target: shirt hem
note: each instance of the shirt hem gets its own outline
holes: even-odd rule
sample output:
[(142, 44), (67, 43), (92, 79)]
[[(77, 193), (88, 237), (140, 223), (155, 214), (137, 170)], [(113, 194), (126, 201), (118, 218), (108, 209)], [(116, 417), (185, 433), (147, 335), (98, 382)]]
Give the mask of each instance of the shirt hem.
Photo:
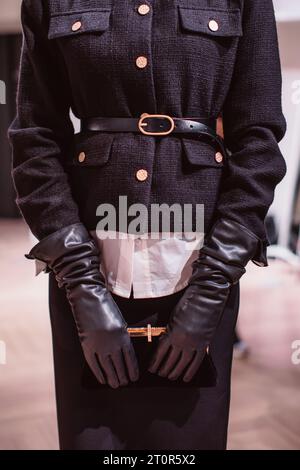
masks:
[[(135, 292), (134, 287), (133, 285), (133, 298), (152, 298), (166, 296), (179, 292), (179, 291), (184, 289), (188, 284), (189, 280), (187, 280), (182, 283), (178, 285), (177, 285), (175, 289), (174, 287), (170, 289), (160, 291), (156, 293), (154, 293), (151, 289), (151, 292), (147, 291), (139, 292)], [(114, 285), (116, 286), (109, 286), (109, 290), (113, 293), (122, 297), (128, 298), (130, 297), (131, 289), (129, 291), (127, 290), (123, 290), (120, 286)]]

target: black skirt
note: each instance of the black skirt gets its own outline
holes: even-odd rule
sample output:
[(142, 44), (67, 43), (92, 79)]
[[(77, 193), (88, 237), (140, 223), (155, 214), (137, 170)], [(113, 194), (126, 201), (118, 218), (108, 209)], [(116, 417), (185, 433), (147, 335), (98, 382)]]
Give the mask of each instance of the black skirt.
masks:
[[(147, 365), (156, 342), (148, 343), (145, 337), (133, 339), (134, 345), (141, 370), (139, 382), (115, 389), (98, 383), (89, 369), (82, 352), (73, 318), (64, 290), (59, 288), (52, 273), (49, 273), (49, 300), (53, 345), (56, 397), (60, 450), (195, 450), (209, 449), (217, 450), (226, 448), (230, 393), (230, 382), (234, 331), (239, 308), (239, 285), (233, 285), (227, 304), (210, 348), (210, 353), (193, 382), (188, 384), (179, 380), (175, 383), (147, 372)], [(129, 326), (145, 326), (149, 323), (153, 326), (165, 326), (172, 310), (185, 290), (164, 297), (129, 299), (112, 294)]]

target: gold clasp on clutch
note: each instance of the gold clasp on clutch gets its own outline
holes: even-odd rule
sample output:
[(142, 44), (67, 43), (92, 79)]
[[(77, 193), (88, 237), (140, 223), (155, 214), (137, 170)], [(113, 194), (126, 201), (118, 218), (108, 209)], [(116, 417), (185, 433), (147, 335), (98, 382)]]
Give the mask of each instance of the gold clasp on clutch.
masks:
[(152, 336), (160, 336), (160, 335), (165, 333), (166, 331), (166, 327), (151, 327), (151, 324), (148, 324), (147, 327), (131, 327), (127, 328), (127, 330), (130, 335), (131, 336), (136, 337), (143, 336), (147, 336), (148, 343), (152, 341)]
[[(166, 333), (167, 328), (165, 327), (151, 327), (151, 324), (147, 324), (147, 327), (128, 327), (127, 330), (130, 336), (136, 337), (147, 336), (147, 340), (148, 342), (152, 342), (152, 336), (159, 336)], [(209, 353), (209, 345), (206, 349), (207, 353), (208, 355)]]

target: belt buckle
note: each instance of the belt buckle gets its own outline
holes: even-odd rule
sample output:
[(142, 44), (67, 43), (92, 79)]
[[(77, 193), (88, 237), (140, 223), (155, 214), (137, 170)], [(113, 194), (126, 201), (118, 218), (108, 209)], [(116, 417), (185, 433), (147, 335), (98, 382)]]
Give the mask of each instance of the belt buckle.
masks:
[[(138, 122), (138, 127), (141, 132), (146, 135), (166, 135), (170, 134), (173, 130), (175, 126), (175, 124), (173, 118), (167, 115), (161, 114), (153, 114), (143, 113), (140, 117), (140, 118)], [(160, 132), (150, 132), (143, 129), (143, 126), (147, 126), (147, 123), (143, 122), (145, 118), (150, 118), (148, 117), (153, 118), (151, 117), (158, 118), (162, 118), (167, 119), (170, 123), (170, 129), (166, 131)]]

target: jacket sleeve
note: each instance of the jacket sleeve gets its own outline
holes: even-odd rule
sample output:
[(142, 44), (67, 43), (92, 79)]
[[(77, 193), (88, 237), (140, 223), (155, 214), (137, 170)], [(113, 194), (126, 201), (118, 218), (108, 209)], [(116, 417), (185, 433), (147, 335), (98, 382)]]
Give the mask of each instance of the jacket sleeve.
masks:
[(23, 38), (17, 95), (17, 113), (8, 130), (8, 136), (13, 150), (12, 169), (12, 176), (17, 195), (16, 202), (25, 220), (33, 233), (39, 240), (55, 231), (68, 225), (79, 222), (78, 208), (72, 197), (67, 175), (64, 170), (62, 162), (72, 143), (74, 131), (69, 114), (71, 101), (69, 84), (62, 57), (57, 49), (54, 41), (49, 41), (47, 37), (48, 28), (46, 15), (43, 8), (44, 0), (23, 0), (21, 11)]
[(260, 239), (259, 248), (256, 255), (251, 261), (263, 266), (267, 266), (266, 248), (269, 243), (265, 229), (264, 220), (268, 210), (273, 200), (275, 187), (279, 183), (286, 173), (286, 165), (277, 143), (284, 137), (286, 129), (286, 122), (282, 112), (281, 101), (281, 72), (276, 25), (272, 0), (248, 0), (244, 2), (243, 19), (243, 35), (240, 39), (232, 81), (223, 109), (223, 121), (225, 142), (230, 154), (227, 167), (227, 173), (224, 177), (217, 209), (220, 215), (234, 220), (251, 230)]

